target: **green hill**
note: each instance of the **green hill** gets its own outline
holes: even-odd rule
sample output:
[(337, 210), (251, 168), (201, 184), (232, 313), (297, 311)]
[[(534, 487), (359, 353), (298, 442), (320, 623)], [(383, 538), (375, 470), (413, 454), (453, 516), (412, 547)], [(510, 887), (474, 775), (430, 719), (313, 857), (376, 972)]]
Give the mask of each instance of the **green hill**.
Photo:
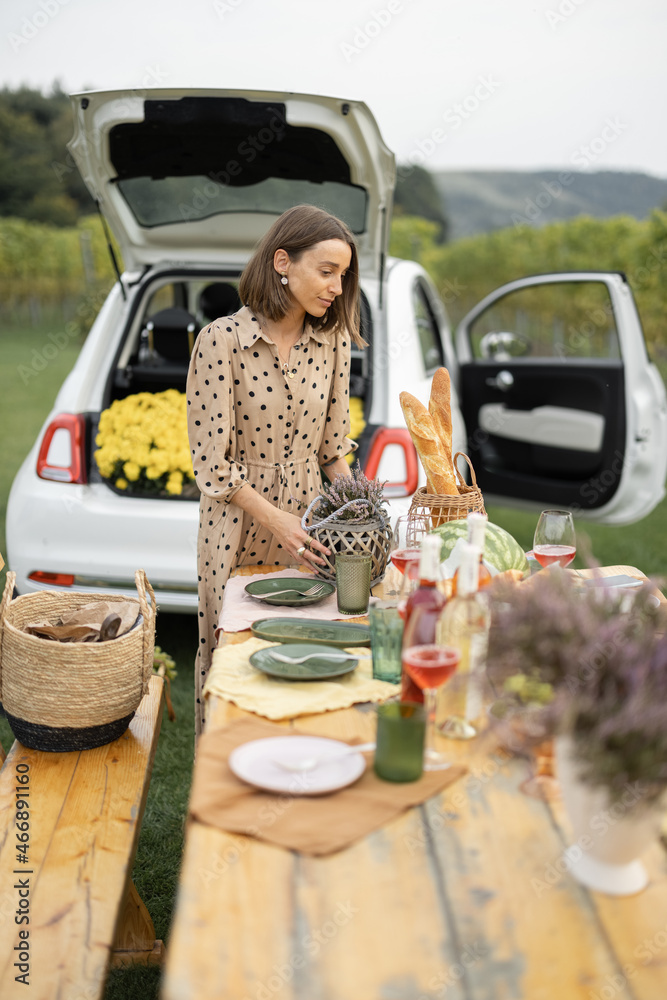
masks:
[(589, 172), (564, 170), (535, 172), (503, 171), (440, 171), (433, 174), (448, 222), (450, 240), (517, 225), (539, 226), (584, 215), (600, 219), (622, 214), (645, 220), (653, 209), (663, 207), (667, 202), (667, 179), (634, 172), (606, 171)]

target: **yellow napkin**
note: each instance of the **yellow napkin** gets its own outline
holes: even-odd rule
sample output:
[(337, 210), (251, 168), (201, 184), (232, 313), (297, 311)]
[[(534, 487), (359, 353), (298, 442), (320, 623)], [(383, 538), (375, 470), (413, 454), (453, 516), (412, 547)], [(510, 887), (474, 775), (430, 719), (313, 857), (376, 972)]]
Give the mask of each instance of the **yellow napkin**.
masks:
[(204, 688), (204, 696), (215, 695), (233, 702), (241, 708), (274, 720), (345, 708), (359, 702), (381, 702), (398, 693), (400, 685), (373, 679), (371, 651), (368, 647), (350, 648), (346, 651), (360, 659), (355, 671), (335, 679), (316, 681), (292, 681), (269, 677), (249, 664), (249, 656), (258, 650), (280, 645), (253, 637), (241, 643), (225, 645), (216, 649), (213, 654), (211, 667)]

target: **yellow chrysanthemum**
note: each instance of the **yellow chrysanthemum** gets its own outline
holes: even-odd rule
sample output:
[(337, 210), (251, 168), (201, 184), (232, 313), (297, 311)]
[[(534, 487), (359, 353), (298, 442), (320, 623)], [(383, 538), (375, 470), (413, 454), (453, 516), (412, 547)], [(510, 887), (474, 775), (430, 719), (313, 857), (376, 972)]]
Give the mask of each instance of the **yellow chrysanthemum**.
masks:
[(127, 479), (133, 482), (138, 480), (141, 472), (139, 464), (131, 460), (124, 463), (123, 470)]
[[(349, 437), (354, 440), (358, 440), (362, 433), (366, 425), (363, 415), (364, 404), (362, 399), (358, 397), (352, 397), (349, 404), (350, 422), (350, 428)], [(346, 456), (347, 464), (352, 464), (356, 460), (354, 451)]]
[(125, 490), (128, 486), (128, 481), (124, 478), (121, 477), (115, 480), (115, 485), (118, 489)]
[(164, 488), (173, 495), (181, 494), (184, 477), (189, 481), (194, 479), (187, 432), (187, 407), (185, 395), (174, 388), (160, 393), (142, 392), (113, 402), (109, 408), (101, 413), (96, 438), (97, 450), (93, 453), (102, 477), (122, 483), (119, 488), (124, 489), (142, 479), (144, 488), (147, 480), (155, 482), (156, 492)]
[(172, 472), (169, 476), (166, 486), (167, 492), (174, 495), (179, 495), (182, 491), (183, 480), (182, 473), (178, 472)]

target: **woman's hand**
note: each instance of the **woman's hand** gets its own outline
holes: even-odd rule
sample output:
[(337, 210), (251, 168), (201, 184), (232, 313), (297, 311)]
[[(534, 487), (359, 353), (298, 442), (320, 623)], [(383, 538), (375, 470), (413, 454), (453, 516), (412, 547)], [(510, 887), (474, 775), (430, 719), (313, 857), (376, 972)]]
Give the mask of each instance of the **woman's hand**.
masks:
[(274, 508), (274, 514), (271, 519), (270, 529), (276, 539), (295, 561), (303, 564), (317, 566), (326, 566), (325, 560), (316, 555), (316, 551), (329, 556), (331, 551), (310, 535), (301, 526), (300, 517)]
[(248, 484), (244, 484), (234, 495), (234, 502), (269, 530), (294, 562), (298, 562), (315, 567), (327, 565), (315, 552), (330, 555), (330, 550), (303, 530), (300, 517), (275, 507), (262, 497)]

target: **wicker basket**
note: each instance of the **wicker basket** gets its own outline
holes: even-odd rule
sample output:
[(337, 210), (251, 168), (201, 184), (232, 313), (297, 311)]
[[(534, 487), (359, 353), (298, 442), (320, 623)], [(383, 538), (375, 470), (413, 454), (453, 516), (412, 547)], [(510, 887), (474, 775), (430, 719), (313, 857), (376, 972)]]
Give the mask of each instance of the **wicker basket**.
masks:
[(140, 619), (131, 630), (116, 639), (94, 643), (63, 643), (30, 635), (21, 629), (28, 623), (46, 619), (56, 624), (60, 616), (98, 600), (113, 602), (128, 601), (127, 596), (42, 591), (11, 599), (16, 574), (9, 572), (0, 608), (0, 699), (15, 737), (27, 747), (43, 751), (62, 752), (89, 749), (111, 742), (125, 731), (148, 687), (153, 665), (156, 608), (154, 593), (142, 569), (134, 575), (138, 596), (137, 613)]
[[(458, 451), (453, 459), (458, 481), (459, 494), (450, 496), (429, 494), (424, 486), (413, 494), (409, 515), (430, 517), (433, 528), (452, 520), (466, 519), (468, 513), (475, 512), (486, 513), (482, 494), (477, 484), (474, 469), (468, 456)], [(467, 463), (470, 470), (472, 486), (468, 486), (460, 472), (457, 464), (459, 457), (463, 457)]]
[(371, 586), (383, 578), (391, 549), (392, 531), (389, 522), (384, 522), (378, 518), (357, 524), (347, 521), (329, 521), (322, 527), (317, 527), (321, 520), (313, 515), (310, 533), (331, 551), (330, 557), (317, 552), (325, 562), (327, 566), (315, 568), (317, 575), (335, 583), (335, 553), (371, 554)]

